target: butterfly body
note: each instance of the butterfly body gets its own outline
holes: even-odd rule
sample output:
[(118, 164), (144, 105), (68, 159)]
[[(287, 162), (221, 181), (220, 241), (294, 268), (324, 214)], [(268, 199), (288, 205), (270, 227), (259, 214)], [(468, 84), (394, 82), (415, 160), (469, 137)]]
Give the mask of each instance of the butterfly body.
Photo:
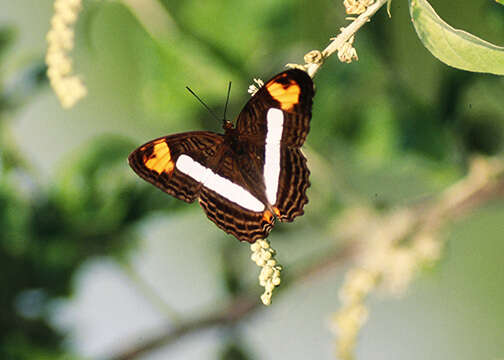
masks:
[(303, 213), (303, 207), (307, 203), (306, 190), (309, 186), (309, 172), (306, 161), (299, 148), (303, 143), (309, 130), (312, 100), (314, 93), (312, 79), (302, 70), (288, 70), (273, 77), (248, 102), (236, 120), (236, 127), (229, 121), (224, 122), (224, 135), (206, 131), (197, 131), (170, 135), (153, 140), (141, 146), (129, 155), (129, 164), (138, 175), (167, 193), (183, 201), (192, 202), (197, 199), (209, 218), (219, 227), (242, 241), (254, 242), (267, 236), (276, 219), (289, 222)]

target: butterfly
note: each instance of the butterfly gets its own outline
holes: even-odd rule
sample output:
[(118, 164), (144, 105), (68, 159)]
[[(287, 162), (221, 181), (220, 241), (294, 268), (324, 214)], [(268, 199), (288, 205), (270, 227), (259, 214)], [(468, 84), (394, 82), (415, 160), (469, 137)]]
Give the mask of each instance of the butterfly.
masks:
[(253, 242), (267, 237), (276, 219), (283, 222), (290, 222), (304, 213), (303, 209), (308, 200), (306, 191), (310, 184), (306, 160), (300, 150), (309, 132), (314, 88), (312, 80), (303, 70), (291, 69), (278, 74), (268, 81), (252, 96), (240, 113), (234, 125), (229, 121), (223, 120), (224, 135), (208, 131), (194, 131), (165, 136), (149, 141), (132, 152), (128, 158), (130, 166), (139, 176), (175, 198), (191, 203), (197, 199), (209, 219), (221, 229), (242, 241)]

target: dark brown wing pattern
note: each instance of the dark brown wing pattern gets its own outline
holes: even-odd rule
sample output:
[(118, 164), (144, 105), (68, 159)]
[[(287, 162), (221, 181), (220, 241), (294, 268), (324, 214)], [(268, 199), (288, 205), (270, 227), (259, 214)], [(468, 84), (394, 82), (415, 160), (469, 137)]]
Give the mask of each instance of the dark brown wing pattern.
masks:
[(243, 140), (256, 144), (257, 157), (264, 157), (264, 141), (267, 129), (267, 114), (269, 109), (277, 108), (282, 110), (284, 119), (281, 141), (282, 145), (280, 158), (281, 166), (276, 203), (273, 208), (279, 220), (290, 222), (304, 213), (303, 208), (308, 201), (306, 191), (309, 186), (309, 171), (306, 165), (306, 160), (299, 149), (305, 140), (310, 128), (311, 111), (314, 93), (314, 88), (312, 80), (303, 70), (291, 69), (277, 75), (267, 82), (250, 100), (239, 115), (237, 122), (237, 129)]
[(266, 209), (262, 212), (254, 212), (243, 208), (217, 194), (213, 191), (203, 187), (200, 193), (199, 203), (204, 210), (208, 218), (216, 224), (216, 225), (227, 233), (235, 236), (238, 240), (252, 243), (259, 239), (263, 239), (267, 237), (274, 224), (274, 217), (272, 213)]
[(176, 134), (156, 139), (141, 146), (130, 154), (129, 159), (129, 163), (133, 170), (141, 177), (159, 188), (165, 192), (181, 200), (188, 202), (193, 202), (198, 196), (201, 188), (201, 184), (185, 174), (176, 169), (175, 165), (179, 155), (186, 154), (204, 166), (209, 166), (209, 162), (214, 161), (224, 140), (222, 135), (210, 132), (201, 131)]
[(200, 204), (210, 220), (214, 222), (218, 227), (242, 241), (253, 242), (259, 238), (267, 236), (273, 225), (274, 219), (272, 212), (265, 208), (262, 212), (255, 212), (242, 207), (207, 188), (202, 184), (177, 169), (176, 164), (178, 157), (183, 154), (189, 156), (203, 166), (209, 168), (216, 174), (246, 189), (251, 193), (256, 193), (254, 189), (250, 189), (246, 184), (238, 163), (244, 163), (234, 153), (224, 141), (221, 135), (208, 132), (191, 132), (159, 138), (141, 146), (130, 155), (129, 162), (134, 171), (143, 178), (168, 193), (184, 201), (191, 202), (198, 198)]
[[(263, 211), (255, 212), (238, 205), (213, 191), (203, 186), (200, 192), (199, 202), (209, 219), (214, 222), (217, 226), (226, 232), (234, 236), (241, 241), (255, 242), (258, 238), (265, 238), (269, 233), (274, 223), (274, 217), (271, 211), (265, 207)], [(215, 173), (229, 180), (245, 189), (260, 201), (265, 203), (264, 192), (264, 186), (258, 181), (251, 185), (251, 179), (244, 170), (248, 169), (250, 174), (260, 174), (257, 165), (251, 157), (252, 156), (249, 152), (245, 152), (239, 157), (234, 151), (225, 144), (222, 148), (218, 164), (214, 169)]]
[(310, 186), (309, 177), (310, 173), (306, 165), (306, 159), (298, 148), (291, 148), (283, 147), (281, 158), (281, 171), (279, 179), (279, 183), (277, 197), (277, 201), (273, 208), (278, 219), (283, 222), (292, 222), (294, 218), (304, 213), (303, 207), (308, 201), (306, 194), (306, 189)]

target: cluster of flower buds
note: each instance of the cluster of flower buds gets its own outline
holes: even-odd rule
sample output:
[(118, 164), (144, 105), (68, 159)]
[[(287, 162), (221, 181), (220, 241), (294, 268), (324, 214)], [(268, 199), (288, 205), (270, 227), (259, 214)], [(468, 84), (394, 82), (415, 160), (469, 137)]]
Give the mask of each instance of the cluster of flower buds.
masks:
[(260, 285), (266, 289), (261, 297), (261, 299), (264, 305), (270, 305), (271, 301), (272, 293), (275, 287), (281, 283), (280, 276), (281, 267), (274, 258), (275, 250), (270, 247), (270, 243), (266, 240), (258, 240), (251, 245), (252, 254), (251, 258), (258, 266), (262, 267), (259, 277)]

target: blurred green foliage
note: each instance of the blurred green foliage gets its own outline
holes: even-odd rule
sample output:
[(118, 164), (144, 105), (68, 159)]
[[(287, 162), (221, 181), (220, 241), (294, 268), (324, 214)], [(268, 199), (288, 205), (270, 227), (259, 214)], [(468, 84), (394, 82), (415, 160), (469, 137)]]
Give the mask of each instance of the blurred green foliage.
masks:
[[(119, 2), (87, 2), (78, 25), (76, 57), (90, 84), (88, 97), (102, 96), (112, 109), (134, 114), (134, 118), (124, 117), (125, 133), (99, 137), (89, 142), (77, 152), (66, 156), (64, 163), (47, 186), (43, 186), (27, 159), (9, 136), (9, 118), (45, 88), (44, 67), (39, 59), (25, 67), (15, 86), (7, 87), (0, 81), (0, 124), (2, 131), (0, 198), (0, 285), (0, 359), (30, 359), (69, 358), (62, 347), (63, 337), (48, 324), (48, 309), (52, 300), (72, 294), (72, 275), (85, 260), (98, 255), (115, 256), (120, 262), (135, 245), (135, 226), (156, 211), (174, 212), (186, 209), (185, 204), (160, 194), (158, 190), (136, 178), (127, 166), (126, 159), (130, 151), (146, 140), (171, 132), (199, 129), (218, 130), (220, 126), (183, 89), (189, 84), (219, 115), (223, 108), (227, 80), (234, 80), (229, 114), (237, 114), (247, 98), (246, 90), (253, 77), (267, 78), (289, 62), (301, 62), (302, 55), (313, 48), (323, 47), (345, 22), (342, 7), (326, 0), (303, 2), (167, 1), (161, 3), (175, 25), (173, 33), (162, 39), (151, 36), (138, 18)], [(406, 6), (394, 1), (391, 20), (381, 12), (357, 34), (356, 45), (361, 61), (344, 66), (334, 58), (329, 59), (315, 79), (317, 88), (307, 149), (318, 159), (311, 162), (312, 186), (305, 220), (293, 225), (279, 226), (272, 233), (282, 240), (295, 232), (321, 237), (329, 231), (338, 212), (358, 200), (382, 209), (436, 193), (463, 175), (469, 158), (475, 154), (502, 155), (504, 115), (502, 79), (494, 76), (462, 72), (442, 65), (422, 47), (409, 23)], [(469, 1), (458, 2), (459, 8), (472, 7), (481, 17), (498, 20), (475, 24), (472, 31), (504, 38), (504, 7)], [(237, 295), (244, 287), (239, 264), (223, 261), (223, 285), (230, 297)], [(30, 29), (1, 28), (0, 33), (0, 62), (8, 56), (16, 34)], [(223, 347), (219, 359), (250, 359), (248, 353), (231, 341)], [(106, 119), (89, 119), (90, 126), (100, 127)], [(238, 249), (236, 243), (222, 248), (223, 255)]]

